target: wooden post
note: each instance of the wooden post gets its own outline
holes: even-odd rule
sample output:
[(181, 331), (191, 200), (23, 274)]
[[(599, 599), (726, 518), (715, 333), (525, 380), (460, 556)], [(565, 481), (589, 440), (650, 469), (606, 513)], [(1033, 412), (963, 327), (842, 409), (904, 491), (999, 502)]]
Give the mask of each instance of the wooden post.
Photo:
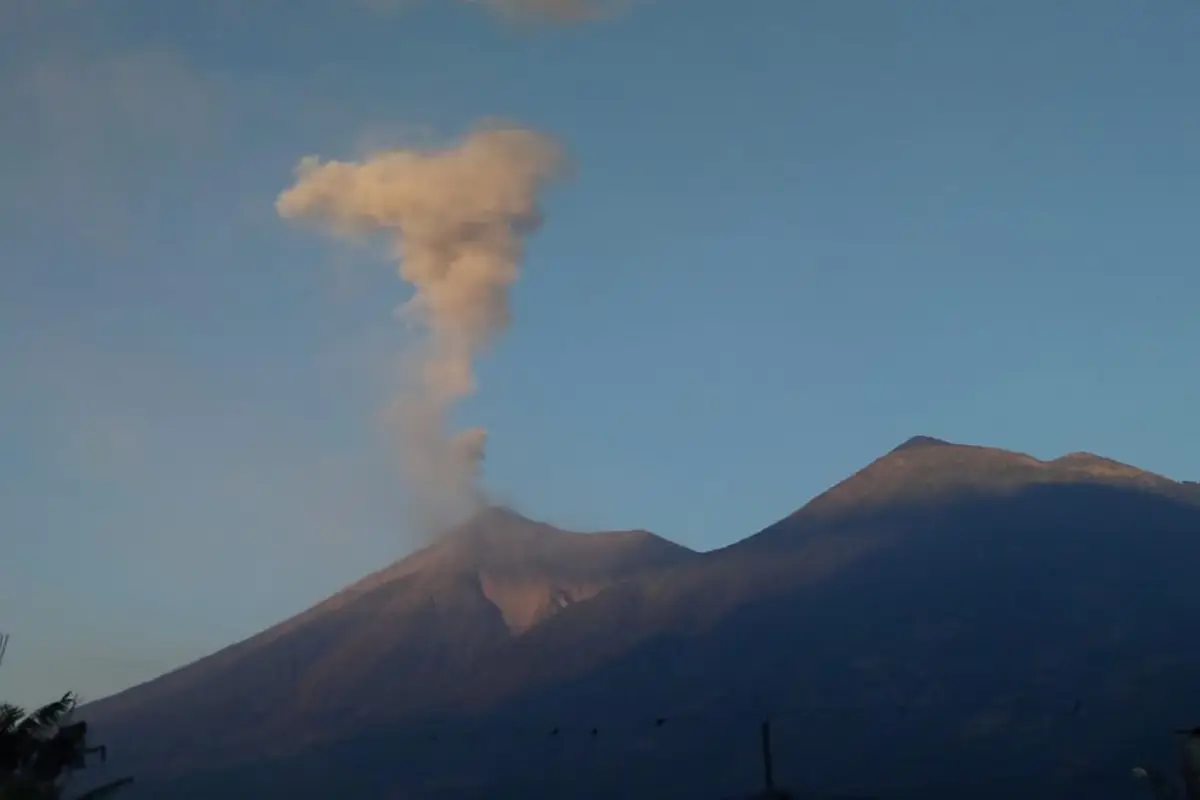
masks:
[(769, 720), (764, 720), (761, 725), (761, 743), (764, 769), (765, 787), (768, 793), (774, 793), (774, 785), (773, 768), (770, 735), (770, 725)]

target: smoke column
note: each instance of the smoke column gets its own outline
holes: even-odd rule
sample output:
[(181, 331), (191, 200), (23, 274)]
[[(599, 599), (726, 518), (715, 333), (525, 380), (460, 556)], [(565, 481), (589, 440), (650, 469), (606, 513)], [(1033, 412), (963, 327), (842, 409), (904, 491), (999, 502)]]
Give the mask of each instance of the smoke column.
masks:
[(425, 334), (402, 364), (402, 388), (385, 409), (385, 419), (400, 449), (405, 476), (426, 524), (439, 526), (475, 509), (484, 500), (476, 481), (487, 432), (477, 428), (449, 435), (445, 418), (456, 401), (475, 393), (473, 362), (510, 323), (509, 292), (519, 275), (524, 239), (540, 225), (539, 196), (546, 186), (561, 175), (566, 161), (554, 139), (519, 127), (481, 128), (445, 149), (399, 149), (377, 153), (360, 162), (322, 161), (308, 156), (298, 164), (295, 183), (280, 194), (275, 205), (281, 217), (311, 221), (346, 239), (379, 233), (390, 237), (400, 277), (414, 287), (414, 294), (400, 311)]

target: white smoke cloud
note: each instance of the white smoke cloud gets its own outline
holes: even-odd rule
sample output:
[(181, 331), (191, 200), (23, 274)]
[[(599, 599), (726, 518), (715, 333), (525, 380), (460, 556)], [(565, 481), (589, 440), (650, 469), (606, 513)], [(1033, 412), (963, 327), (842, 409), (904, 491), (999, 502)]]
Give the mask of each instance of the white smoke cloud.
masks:
[(445, 418), (455, 402), (475, 392), (473, 362), (510, 323), (509, 290), (519, 277), (524, 240), (540, 223), (539, 198), (546, 185), (563, 174), (565, 156), (555, 141), (543, 134), (510, 125), (480, 128), (456, 144), (442, 149), (399, 149), (377, 153), (360, 162), (324, 161), (311, 157), (300, 160), (294, 185), (280, 194), (276, 206), (281, 217), (316, 221), (336, 235), (354, 240), (364, 235), (383, 234), (391, 238), (400, 276), (416, 290), (401, 312), (425, 334), (403, 365), (403, 387), (385, 410), (385, 419), (400, 448), (405, 475), (429, 524), (437, 525), (474, 508), (482, 499), (476, 481), (487, 435), (481, 428), (449, 435)]

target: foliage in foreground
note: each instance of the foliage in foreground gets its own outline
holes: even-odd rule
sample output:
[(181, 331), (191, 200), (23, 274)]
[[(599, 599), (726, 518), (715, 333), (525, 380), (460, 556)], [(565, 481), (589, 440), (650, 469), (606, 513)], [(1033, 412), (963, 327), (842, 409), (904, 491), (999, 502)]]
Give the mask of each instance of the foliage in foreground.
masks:
[[(87, 739), (87, 722), (72, 720), (79, 699), (71, 692), (56, 701), (30, 712), (12, 704), (0, 703), (0, 800), (61, 800), (66, 797), (66, 783), (74, 771), (85, 767), (87, 755), (97, 754), (104, 760), (107, 754), (105, 746), (89, 746)], [(75, 800), (99, 800), (110, 797), (134, 781), (130, 776), (106, 783), (72, 799)]]

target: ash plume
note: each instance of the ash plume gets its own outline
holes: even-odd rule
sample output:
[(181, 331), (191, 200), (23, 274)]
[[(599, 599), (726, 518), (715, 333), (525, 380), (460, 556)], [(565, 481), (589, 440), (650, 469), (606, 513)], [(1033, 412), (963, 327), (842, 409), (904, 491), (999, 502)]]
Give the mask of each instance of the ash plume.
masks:
[(519, 277), (524, 241), (540, 224), (539, 197), (546, 186), (564, 173), (564, 154), (553, 138), (512, 125), (480, 128), (450, 146), (438, 149), (397, 149), (376, 153), (359, 162), (325, 161), (307, 156), (297, 166), (295, 183), (280, 194), (275, 205), (280, 217), (317, 222), (335, 235), (349, 239), (380, 233), (390, 238), (400, 277), (413, 286), (414, 294), (400, 311), (423, 334), (402, 364), (402, 387), (385, 409), (384, 418), (399, 447), (405, 478), (428, 525), (440, 525), (476, 509), (483, 499), (477, 480), (487, 432), (476, 427), (451, 435), (447, 430), (447, 415), (456, 402), (475, 393), (474, 361), (510, 323), (509, 292)]

